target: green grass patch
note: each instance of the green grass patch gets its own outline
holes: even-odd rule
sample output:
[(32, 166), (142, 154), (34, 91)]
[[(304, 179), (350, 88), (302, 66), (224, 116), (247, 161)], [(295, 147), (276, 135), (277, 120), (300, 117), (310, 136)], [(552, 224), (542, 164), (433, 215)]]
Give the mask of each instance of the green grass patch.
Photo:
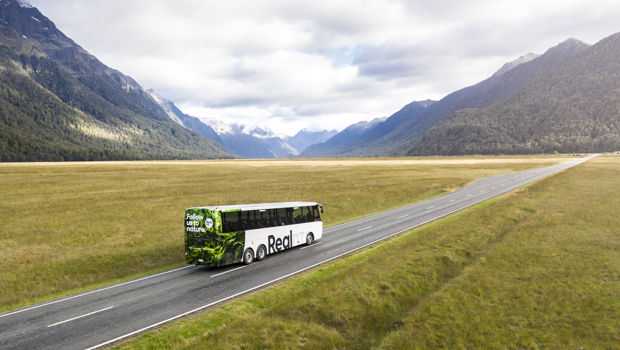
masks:
[(528, 191), (504, 195), (320, 267), (267, 289), (233, 301), (223, 306), (169, 325), (119, 346), (120, 349), (187, 349), (202, 348), (219, 349), (310, 348), (314, 349), (425, 348), (457, 349), (462, 348), (618, 348), (620, 324), (620, 216), (620, 199), (616, 194), (620, 179), (620, 156), (606, 156), (597, 158), (529, 186)]
[(557, 164), (567, 158), (529, 157), (512, 157), (407, 159), (286, 161), (151, 162), (20, 164), (0, 164), (0, 307), (0, 311), (132, 278), (184, 264), (183, 217), (185, 208), (197, 206), (306, 200), (319, 202), (325, 206), (324, 221), (327, 226), (439, 196), (447, 186), (460, 187), (482, 177)]

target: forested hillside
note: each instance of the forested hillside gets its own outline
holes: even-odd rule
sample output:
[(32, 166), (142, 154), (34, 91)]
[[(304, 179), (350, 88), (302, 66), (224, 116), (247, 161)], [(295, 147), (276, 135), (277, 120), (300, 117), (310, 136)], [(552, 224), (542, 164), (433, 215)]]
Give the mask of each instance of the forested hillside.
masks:
[(123, 159), (159, 159), (232, 157), (218, 143), (173, 122), (164, 111), (139, 84), (129, 77), (106, 66), (69, 39), (35, 8), (10, 0), (2, 0), (0, 14), (0, 161), (112, 160)]
[(393, 139), (390, 135), (401, 128), (410, 121), (417, 118), (430, 106), (437, 101), (426, 100), (424, 101), (415, 101), (408, 104), (385, 120), (372, 127), (365, 132), (358, 138), (351, 141), (338, 150), (338, 155), (355, 156), (377, 156), (386, 155), (385, 150), (389, 148), (393, 143)]
[(409, 149), (407, 155), (492, 154), (515, 154), (560, 152), (564, 153), (581, 152), (603, 152), (620, 150), (620, 33), (606, 38), (538, 77), (502, 103), (482, 109), (466, 109), (457, 112), (448, 119), (429, 130), (416, 145)]
[[(374, 133), (377, 135), (368, 135), (352, 142), (335, 152), (334, 156), (402, 156), (431, 128), (447, 118), (456, 111), (468, 108), (482, 108), (502, 102), (523, 87), (542, 74), (587, 48), (590, 45), (575, 39), (569, 39), (546, 51), (543, 55), (527, 54), (512, 62), (507, 63), (492, 76), (479, 83), (454, 92), (436, 102), (423, 104), (421, 109), (412, 109), (409, 105), (392, 115), (383, 124), (391, 124), (388, 132)], [(421, 103), (433, 101), (422, 101)]]

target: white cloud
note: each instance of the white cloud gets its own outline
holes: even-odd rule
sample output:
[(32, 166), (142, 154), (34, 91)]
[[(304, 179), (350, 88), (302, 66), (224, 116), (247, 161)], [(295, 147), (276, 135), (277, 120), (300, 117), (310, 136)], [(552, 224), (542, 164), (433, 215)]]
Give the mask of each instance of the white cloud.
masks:
[(571, 36), (592, 43), (617, 31), (620, 8), (612, 1), (471, 0), (467, 1), (327, 0), (296, 2), (283, 0), (227, 1), (105, 0), (31, 0), (32, 4), (37, 7), (70, 37), (109, 66), (131, 76), (147, 88), (153, 88), (189, 114), (268, 127), (278, 133), (293, 134), (301, 128), (322, 129), (343, 128), (354, 122), (390, 115), (412, 100), (438, 99), (453, 91), (478, 82), (488, 77), (504, 63), (529, 52), (540, 53)]

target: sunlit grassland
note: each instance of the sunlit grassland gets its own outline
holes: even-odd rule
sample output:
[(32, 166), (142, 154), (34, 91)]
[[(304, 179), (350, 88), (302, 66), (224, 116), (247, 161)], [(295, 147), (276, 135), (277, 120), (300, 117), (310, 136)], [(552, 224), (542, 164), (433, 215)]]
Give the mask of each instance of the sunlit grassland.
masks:
[(534, 183), (524, 192), (514, 192), (491, 200), (290, 279), (284, 283), (236, 300), (220, 307), (167, 326), (119, 346), (123, 349), (288, 349), (299, 348), (322, 349), (368, 349), (372, 348), (423, 349), (620, 349), (620, 200), (617, 189), (620, 184), (620, 156), (603, 156)]
[(184, 264), (183, 239), (183, 216), (185, 208), (195, 206), (308, 200), (321, 203), (325, 206), (324, 221), (327, 226), (409, 204), (441, 195), (446, 187), (454, 189), (482, 177), (556, 164), (568, 158), (530, 157), (477, 157), (473, 163), (462, 157), (451, 158), (362, 160), (270, 161), (150, 162), (20, 164), (0, 164), (0, 310), (137, 276)]

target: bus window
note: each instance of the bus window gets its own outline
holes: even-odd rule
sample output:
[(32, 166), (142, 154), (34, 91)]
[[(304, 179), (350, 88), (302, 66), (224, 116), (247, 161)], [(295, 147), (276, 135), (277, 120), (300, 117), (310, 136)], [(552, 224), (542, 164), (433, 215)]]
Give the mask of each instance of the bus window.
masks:
[(301, 207), (294, 207), (296, 208), (292, 208), (292, 213), (293, 223), (296, 224), (301, 223)]
[(278, 226), (282, 226), (286, 225), (286, 220), (285, 222), (286, 214), (286, 208), (279, 208), (281, 209), (276, 209), (277, 212), (276, 217), (276, 225)]
[(313, 206), (315, 207), (312, 207), (314, 215), (316, 221), (321, 221), (320, 211), (319, 210), (318, 206)]
[(223, 226), (222, 231), (225, 233), (234, 232), (243, 230), (241, 223), (241, 212), (222, 212), (222, 224)]
[(306, 222), (311, 222), (315, 220), (314, 215), (312, 212), (312, 208), (310, 207), (305, 207), (306, 211), (307, 211), (306, 218)]

